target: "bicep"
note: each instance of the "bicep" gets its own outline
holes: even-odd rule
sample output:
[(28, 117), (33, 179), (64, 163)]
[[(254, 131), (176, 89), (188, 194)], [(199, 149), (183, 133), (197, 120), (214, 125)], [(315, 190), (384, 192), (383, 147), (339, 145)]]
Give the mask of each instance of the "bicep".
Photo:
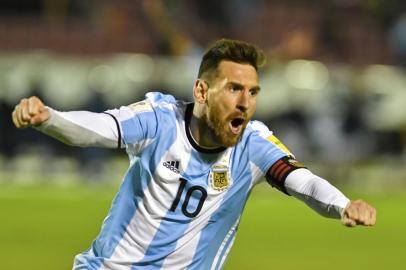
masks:
[(305, 168), (303, 164), (299, 162), (292, 156), (284, 156), (278, 160), (274, 163), (272, 165), (267, 171), (265, 177), (267, 181), (270, 185), (287, 194), (287, 195), (291, 195), (286, 189), (286, 185), (285, 183), (288, 176), (294, 171), (298, 169)]

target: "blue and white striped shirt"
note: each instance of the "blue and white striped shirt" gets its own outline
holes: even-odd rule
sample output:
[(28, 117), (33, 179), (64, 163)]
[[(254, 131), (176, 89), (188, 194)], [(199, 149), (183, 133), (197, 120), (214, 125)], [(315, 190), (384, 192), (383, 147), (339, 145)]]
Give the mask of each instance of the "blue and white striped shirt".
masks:
[(242, 212), (253, 186), (263, 179), (264, 175), (275, 162), (288, 154), (286, 150), (271, 141), (272, 133), (265, 125), (257, 121), (250, 121), (239, 142), (234, 147), (209, 150), (200, 148), (191, 137), (188, 124), (194, 105), (175, 100), (172, 96), (159, 93), (149, 93), (144, 101), (106, 112), (116, 117), (121, 141), (125, 147), (130, 159), (130, 166), (126, 173), (122, 184), (99, 234), (88, 251), (76, 256), (74, 270), (101, 270), (110, 269), (119, 270), (144, 269), (221, 269), (233, 243)]

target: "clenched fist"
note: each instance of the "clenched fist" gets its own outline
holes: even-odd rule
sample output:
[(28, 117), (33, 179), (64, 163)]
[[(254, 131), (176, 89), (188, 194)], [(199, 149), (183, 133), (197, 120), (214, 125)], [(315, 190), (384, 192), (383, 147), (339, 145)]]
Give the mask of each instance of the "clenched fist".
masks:
[(355, 201), (351, 201), (347, 206), (344, 211), (343, 215), (341, 219), (342, 224), (349, 227), (353, 227), (357, 225), (361, 225), (370, 226), (374, 225), (376, 221), (376, 209), (371, 206), (365, 202), (361, 200), (357, 200)]
[(31, 97), (22, 99), (19, 103), (15, 108), (12, 114), (12, 118), (14, 123), (17, 128), (25, 128), (31, 126), (39, 126), (50, 118), (50, 113), (48, 109), (38, 97), (33, 96)]

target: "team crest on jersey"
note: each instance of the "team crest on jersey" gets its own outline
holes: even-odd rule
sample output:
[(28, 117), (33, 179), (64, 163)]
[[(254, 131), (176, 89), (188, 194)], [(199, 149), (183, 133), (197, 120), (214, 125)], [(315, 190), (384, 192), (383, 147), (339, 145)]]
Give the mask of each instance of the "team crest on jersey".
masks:
[(210, 185), (214, 190), (221, 191), (226, 190), (230, 185), (230, 180), (229, 176), (228, 167), (224, 165), (216, 165), (214, 166), (213, 166), (211, 171), (210, 174)]

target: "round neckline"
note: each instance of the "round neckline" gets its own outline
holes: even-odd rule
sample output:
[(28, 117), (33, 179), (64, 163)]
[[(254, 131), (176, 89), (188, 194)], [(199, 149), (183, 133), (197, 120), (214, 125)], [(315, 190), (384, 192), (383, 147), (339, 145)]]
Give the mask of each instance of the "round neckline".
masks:
[(194, 104), (195, 103), (190, 103), (186, 105), (185, 116), (185, 131), (189, 142), (195, 150), (199, 151), (197, 152), (208, 153), (213, 154), (222, 152), (227, 149), (226, 147), (206, 148), (203, 147), (199, 145), (193, 137), (193, 136), (190, 129), (190, 124), (193, 112)]

